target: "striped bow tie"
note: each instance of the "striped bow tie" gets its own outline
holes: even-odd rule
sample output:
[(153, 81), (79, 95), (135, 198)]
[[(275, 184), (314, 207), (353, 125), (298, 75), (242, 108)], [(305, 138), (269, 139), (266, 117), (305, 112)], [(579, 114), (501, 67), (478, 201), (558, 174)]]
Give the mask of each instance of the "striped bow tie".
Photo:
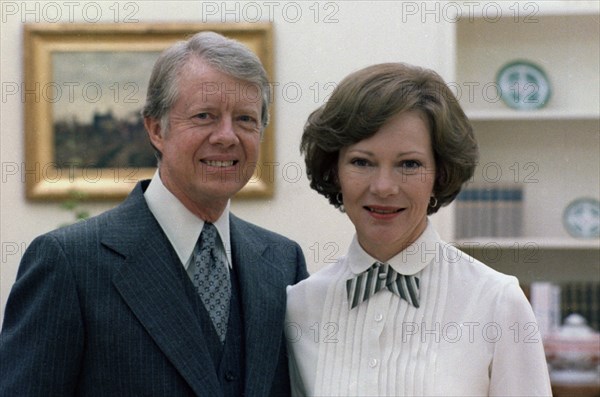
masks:
[(350, 309), (352, 309), (362, 302), (368, 299), (377, 292), (386, 287), (392, 292), (396, 294), (417, 308), (419, 307), (419, 280), (417, 277), (404, 275), (398, 273), (391, 268), (389, 264), (377, 262), (364, 272), (346, 281), (348, 297), (348, 301), (350, 304)]

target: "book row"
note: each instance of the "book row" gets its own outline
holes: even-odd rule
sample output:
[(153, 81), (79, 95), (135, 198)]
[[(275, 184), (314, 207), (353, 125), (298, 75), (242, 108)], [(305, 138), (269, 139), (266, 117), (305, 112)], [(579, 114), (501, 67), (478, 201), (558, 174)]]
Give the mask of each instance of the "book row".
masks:
[(474, 237), (518, 237), (522, 235), (523, 199), (523, 190), (521, 186), (497, 186), (487, 187), (470, 187), (463, 189), (456, 200), (455, 222), (457, 239), (462, 239)]

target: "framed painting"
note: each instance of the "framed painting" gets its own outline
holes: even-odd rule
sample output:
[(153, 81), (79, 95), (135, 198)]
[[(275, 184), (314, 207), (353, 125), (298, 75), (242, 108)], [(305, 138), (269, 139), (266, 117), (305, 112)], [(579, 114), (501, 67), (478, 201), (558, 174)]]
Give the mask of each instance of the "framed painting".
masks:
[[(242, 42), (258, 55), (271, 79), (273, 78), (272, 29), (269, 23), (246, 24), (72, 24), (24, 25), (24, 79), (21, 96), (25, 106), (25, 182), (27, 198), (35, 200), (63, 199), (72, 196), (73, 192), (84, 198), (118, 200), (124, 198), (139, 180), (151, 178), (156, 168), (156, 160), (144, 128), (141, 110), (145, 101), (148, 80), (154, 63), (161, 51), (173, 43), (201, 31), (211, 30)], [(273, 179), (266, 169), (273, 164), (274, 135), (271, 123), (264, 133), (261, 143), (259, 162), (249, 182), (235, 197), (271, 197), (273, 192)]]

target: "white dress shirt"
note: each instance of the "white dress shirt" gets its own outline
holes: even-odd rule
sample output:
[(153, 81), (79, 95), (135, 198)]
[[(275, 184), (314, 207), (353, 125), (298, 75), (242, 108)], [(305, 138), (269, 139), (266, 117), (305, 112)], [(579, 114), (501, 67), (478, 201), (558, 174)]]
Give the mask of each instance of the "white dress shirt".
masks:
[[(185, 269), (189, 272), (190, 265), (196, 244), (204, 225), (204, 221), (188, 210), (163, 184), (158, 171), (154, 175), (144, 195), (150, 210), (156, 219), (175, 250)], [(226, 257), (229, 269), (232, 265), (229, 226), (229, 211), (230, 205), (229, 201), (223, 213), (214, 224), (220, 237), (222, 245), (217, 244), (220, 250), (219, 255)]]
[(389, 261), (392, 268), (400, 273), (417, 276), (420, 281), (420, 307), (416, 308), (387, 289), (383, 289), (353, 309), (349, 311), (346, 288), (346, 280), (365, 270), (376, 261), (361, 248), (355, 236), (347, 255), (303, 281), (287, 288), (288, 298), (286, 332), (289, 350), (293, 395), (306, 396), (550, 396), (551, 392), (547, 366), (539, 332), (532, 310), (515, 277), (501, 274), (441, 240), (429, 222), (427, 228), (417, 241)]

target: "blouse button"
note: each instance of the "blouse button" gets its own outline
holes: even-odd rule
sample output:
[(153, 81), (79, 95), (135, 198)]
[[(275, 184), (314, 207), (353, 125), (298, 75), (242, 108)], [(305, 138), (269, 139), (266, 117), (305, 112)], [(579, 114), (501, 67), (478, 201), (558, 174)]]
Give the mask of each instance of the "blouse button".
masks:
[(381, 322), (383, 319), (383, 314), (379, 313), (375, 316), (375, 321), (377, 322)]
[(374, 358), (372, 358), (369, 362), (369, 366), (372, 368), (376, 367), (378, 363), (378, 360)]

